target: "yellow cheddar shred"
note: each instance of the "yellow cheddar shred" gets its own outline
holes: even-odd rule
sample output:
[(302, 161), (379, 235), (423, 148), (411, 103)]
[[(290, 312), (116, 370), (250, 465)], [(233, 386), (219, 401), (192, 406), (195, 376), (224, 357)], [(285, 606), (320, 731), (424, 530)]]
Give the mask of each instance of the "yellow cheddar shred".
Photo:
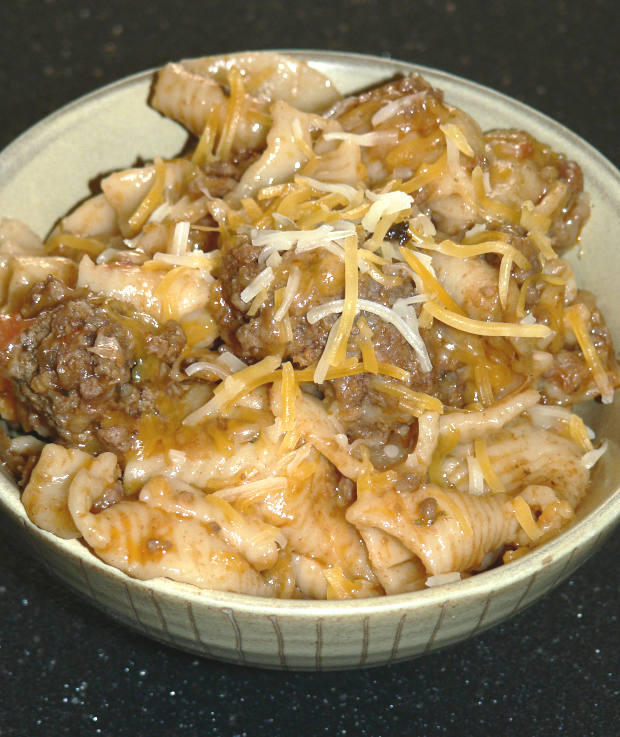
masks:
[(533, 541), (539, 538), (542, 532), (534, 519), (529, 505), (521, 496), (517, 496), (512, 500), (513, 509), (517, 520), (529, 538)]
[(291, 362), (288, 361), (282, 365), (282, 379), (281, 386), (282, 408), (282, 429), (286, 432), (292, 432), (295, 428), (295, 414), (296, 392), (297, 387), (295, 377), (295, 373)]
[(569, 430), (571, 437), (582, 449), (585, 453), (594, 449), (586, 427), (582, 419), (577, 414), (571, 414), (569, 421)]
[(191, 157), (191, 161), (198, 166), (203, 166), (214, 161), (214, 146), (218, 130), (218, 117), (216, 111), (212, 110), (209, 114), (204, 128), (197, 145)]
[(420, 416), (427, 412), (435, 412), (441, 414), (443, 411), (443, 403), (437, 398), (422, 392), (417, 392), (402, 384), (396, 384), (379, 379), (371, 380), (371, 386), (375, 389), (385, 394), (393, 397), (399, 400), (399, 406), (409, 411), (416, 416)]
[(531, 338), (544, 338), (550, 335), (551, 331), (546, 325), (496, 322), (490, 321), (479, 321), (451, 311), (433, 301), (428, 301), (423, 304), (423, 311), (442, 322), (464, 332), (484, 336), (497, 336)]
[(573, 331), (586, 361), (591, 371), (593, 379), (601, 394), (602, 400), (605, 404), (613, 401), (613, 388), (594, 345), (591, 340), (581, 313), (580, 305), (572, 305), (565, 309), (565, 318)]
[(358, 262), (357, 251), (358, 245), (357, 236), (346, 237), (344, 243), (345, 269), (345, 298), (338, 331), (331, 349), (329, 360), (330, 365), (338, 365), (345, 359), (348, 341), (357, 311), (358, 287)]
[(483, 476), (489, 487), (492, 491), (497, 493), (505, 491), (505, 487), (493, 467), (488, 454), (486, 440), (485, 438), (478, 438), (474, 440), (474, 454), (480, 466)]
[(433, 296), (440, 300), (445, 307), (452, 312), (461, 315), (465, 314), (459, 305), (450, 296), (439, 282), (421, 262), (413, 252), (412, 250), (406, 247), (401, 247), (400, 251), (406, 262), (411, 268), (422, 280), (424, 292), (430, 296)]
[(245, 99), (245, 92), (241, 73), (234, 65), (230, 70), (229, 75), (230, 97), (229, 95), (227, 113), (215, 153), (216, 158), (223, 161), (229, 160), (235, 135), (240, 121)]
[(152, 184), (149, 191), (142, 201), (128, 220), (128, 224), (132, 232), (136, 232), (142, 228), (150, 215), (163, 200), (163, 196), (165, 184), (166, 170), (165, 164), (160, 158), (156, 158), (154, 162), (155, 171)]
[(489, 198), (486, 194), (483, 179), (483, 173), (480, 167), (476, 166), (472, 173), (472, 181), (476, 198), (479, 206), (488, 216), (513, 223), (518, 223), (520, 219), (520, 214), (507, 205), (496, 200)]
[(45, 246), (45, 250), (52, 253), (56, 251), (61, 247), (66, 247), (81, 251), (95, 258), (106, 248), (105, 244), (95, 238), (80, 236), (68, 233), (58, 233), (46, 241)]
[(360, 331), (360, 346), (364, 367), (369, 373), (377, 374), (379, 372), (377, 359), (372, 340), (372, 332), (365, 318), (360, 316), (356, 324)]

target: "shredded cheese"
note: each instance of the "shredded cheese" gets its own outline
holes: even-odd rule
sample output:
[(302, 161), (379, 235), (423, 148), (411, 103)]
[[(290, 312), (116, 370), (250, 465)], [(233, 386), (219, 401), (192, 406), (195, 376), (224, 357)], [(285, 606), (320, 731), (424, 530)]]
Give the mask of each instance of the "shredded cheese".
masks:
[(380, 219), (384, 216), (389, 215), (394, 215), (409, 210), (413, 202), (413, 198), (407, 193), (400, 191), (396, 191), (388, 192), (376, 195), (368, 190), (367, 195), (370, 199), (374, 199), (369, 209), (362, 219), (361, 223), (363, 228), (370, 232), (374, 232)]
[(447, 142), (449, 140), (453, 141), (459, 151), (469, 157), (474, 157), (474, 151), (469, 143), (465, 134), (461, 127), (453, 123), (447, 123), (439, 126), (440, 130), (444, 133)]
[(190, 414), (183, 420), (183, 424), (189, 426), (195, 425), (217, 414), (227, 405), (232, 404), (243, 395), (248, 393), (262, 384), (273, 380), (273, 373), (280, 364), (280, 356), (268, 356), (257, 363), (247, 367), (236, 373), (229, 376), (216, 387), (213, 397), (204, 405)]
[(128, 220), (128, 224), (132, 232), (134, 233), (141, 229), (147, 220), (149, 216), (161, 202), (163, 198), (166, 174), (166, 168), (165, 164), (160, 158), (156, 158), (154, 162), (155, 171), (151, 187), (148, 193)]
[(526, 278), (521, 287), (515, 312), (516, 312), (517, 317), (521, 318), (525, 316), (525, 306), (529, 289), (535, 286), (540, 282), (545, 282), (555, 286), (566, 286), (566, 281), (560, 277), (544, 273), (538, 273)]
[(290, 272), (282, 296), (282, 300), (279, 307), (274, 314), (273, 320), (277, 323), (284, 319), (287, 315), (290, 307), (297, 293), (300, 282), (300, 273), (298, 267), (293, 267)]
[[(358, 298), (356, 308), (356, 313), (362, 311), (369, 312), (376, 315), (385, 321), (391, 324), (401, 333), (403, 337), (415, 351), (422, 371), (427, 372), (433, 368), (424, 342), (418, 333), (393, 309), (372, 301)], [(344, 300), (335, 300), (315, 307), (308, 311), (306, 318), (310, 324), (314, 324), (328, 315), (342, 312), (344, 305)]]
[(497, 336), (531, 338), (544, 338), (549, 336), (552, 332), (549, 327), (541, 324), (533, 324), (511, 323), (475, 320), (449, 310), (433, 301), (424, 302), (423, 308), (429, 315), (454, 328), (468, 333), (485, 336)]
[(240, 296), (241, 300), (246, 303), (250, 303), (257, 295), (268, 288), (274, 280), (275, 276), (273, 269), (271, 267), (267, 267), (262, 271), (241, 291)]
[(574, 333), (585, 359), (591, 371), (593, 379), (597, 387), (601, 394), (601, 399), (604, 404), (609, 404), (613, 402), (613, 398), (614, 390), (596, 350), (591, 340), (581, 314), (580, 305), (572, 305), (565, 310), (565, 318)]
[(412, 108), (418, 102), (424, 98), (426, 90), (407, 95), (391, 101), (380, 108), (373, 115), (371, 119), (371, 123), (373, 127), (380, 125), (400, 113)]
[(329, 141), (335, 140), (348, 141), (356, 145), (363, 147), (369, 147), (381, 145), (388, 145), (396, 143), (398, 139), (398, 132), (395, 130), (383, 130), (379, 131), (374, 131), (363, 134), (358, 134), (342, 131), (330, 131), (323, 134), (324, 140)]
[(282, 428), (284, 432), (292, 432), (295, 428), (295, 412), (296, 388), (295, 373), (291, 362), (287, 362), (282, 365), (281, 397), (282, 403)]
[(233, 502), (250, 497), (254, 499), (272, 492), (288, 488), (288, 479), (285, 477), (277, 477), (277, 476), (249, 482), (216, 490), (210, 496), (224, 500), (228, 502)]
[(377, 378), (371, 380), (371, 386), (375, 389), (387, 395), (392, 396), (399, 400), (399, 404), (402, 408), (411, 412), (414, 416), (418, 417), (428, 412), (443, 414), (443, 403), (437, 398), (422, 392), (417, 392), (402, 384), (394, 384)]
[(105, 244), (94, 238), (74, 235), (69, 233), (58, 233), (50, 238), (45, 244), (45, 249), (48, 253), (57, 251), (59, 247), (63, 246), (82, 251), (95, 258), (99, 256), (106, 248)]
[(494, 219), (496, 218), (513, 223), (518, 223), (521, 215), (508, 206), (487, 196), (484, 181), (483, 173), (480, 167), (476, 166), (472, 173), (472, 181), (476, 198), (480, 207), (486, 215)]
[[(327, 376), (330, 366), (330, 358), (336, 337), (339, 333), (340, 323), (340, 317), (332, 326), (329, 332), (325, 347), (313, 373), (313, 379), (314, 383), (319, 385), (323, 383)], [(344, 305), (344, 300), (339, 301)]]
[(496, 253), (510, 258), (522, 269), (527, 270), (531, 268), (531, 264), (527, 258), (518, 250), (503, 240), (485, 240), (476, 244), (458, 244), (450, 240), (444, 240), (438, 243), (427, 237), (422, 237), (417, 239), (417, 247), (424, 250), (436, 251), (452, 257), (463, 258), (469, 258), (491, 253)]
[(319, 192), (338, 194), (344, 197), (347, 202), (352, 206), (358, 206), (361, 202), (363, 198), (363, 192), (347, 184), (335, 182), (325, 182), (305, 176), (297, 175), (295, 178), (295, 183), (303, 185)]
[(215, 153), (215, 157), (220, 160), (224, 161), (229, 159), (235, 135), (240, 121), (245, 99), (245, 94), (242, 76), (238, 68), (234, 66), (230, 68), (229, 77), (230, 95), (228, 101), (227, 113), (217, 146)]
[(408, 265), (421, 279), (424, 292), (439, 299), (448, 310), (459, 315), (465, 314), (461, 308), (445, 290), (438, 280), (422, 262), (420, 258), (420, 254), (415, 255), (410, 248), (405, 247), (401, 247), (400, 252)]
[(209, 112), (205, 126), (198, 142), (197, 146), (192, 155), (191, 161), (198, 166), (202, 166), (206, 163), (211, 163), (214, 158), (213, 150), (218, 129), (218, 117), (215, 109)]
[(364, 367), (369, 373), (378, 374), (378, 363), (372, 340), (372, 332), (365, 318), (361, 316), (356, 323), (360, 331), (360, 346)]
[(592, 451), (593, 446), (586, 427), (582, 419), (577, 414), (571, 414), (568, 425), (570, 434), (575, 443), (581, 447), (584, 452)]
[(500, 265), (499, 274), (498, 293), (501, 305), (504, 310), (506, 309), (508, 297), (508, 293), (512, 268), (512, 258), (505, 254), (502, 258)]
[(528, 537), (533, 541), (539, 538), (542, 533), (533, 517), (530, 506), (528, 504), (521, 496), (518, 496), (513, 499), (512, 504), (514, 513), (517, 520)]
[(501, 480), (495, 471), (490, 460), (487, 449), (485, 437), (474, 439), (474, 452), (484, 478), (491, 491), (498, 493), (506, 490)]
[(468, 493), (475, 495), (480, 495), (484, 494), (484, 476), (478, 460), (475, 456), (470, 453), (467, 453), (466, 458), (468, 469)]
[(187, 253), (189, 244), (188, 240), (190, 228), (190, 223), (187, 221), (181, 221), (176, 223), (173, 233), (169, 248), (169, 253), (175, 256), (180, 256)]
[(341, 363), (346, 357), (347, 345), (357, 311), (358, 291), (358, 268), (357, 249), (358, 245), (356, 236), (345, 239), (344, 249), (345, 253), (345, 295), (338, 332), (334, 340), (328, 360), (331, 366)]
[(596, 449), (593, 449), (587, 452), (582, 456), (581, 461), (584, 467), (589, 470), (594, 466), (606, 451), (608, 446), (608, 441), (604, 440), (600, 447)]

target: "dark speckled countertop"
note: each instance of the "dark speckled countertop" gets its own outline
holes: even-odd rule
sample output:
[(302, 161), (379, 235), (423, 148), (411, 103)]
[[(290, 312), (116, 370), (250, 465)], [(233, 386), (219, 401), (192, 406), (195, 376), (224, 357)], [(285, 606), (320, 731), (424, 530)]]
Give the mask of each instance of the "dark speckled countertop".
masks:
[[(419, 660), (372, 670), (324, 674), (263, 672), (194, 658), (129, 632), (73, 596), (53, 579), (13, 540), (0, 539), (0, 737), (64, 736), (237, 735), (336, 735), (382, 737), (393, 735), (454, 735), (615, 737), (620, 731), (618, 604), (617, 560), (620, 547), (617, 536), (551, 594), (514, 619), (463, 644)], [(302, 48), (335, 49), (388, 55), (455, 73), (503, 91), (539, 109), (576, 131), (619, 166), (620, 77), (617, 46), (620, 29), (620, 8), (614, 1), (566, 2), (498, 2), (335, 0), (328, 2), (201, 2), (46, 0), (10, 0), (0, 8), (0, 148), (52, 110), (98, 86), (171, 59), (251, 48)]]

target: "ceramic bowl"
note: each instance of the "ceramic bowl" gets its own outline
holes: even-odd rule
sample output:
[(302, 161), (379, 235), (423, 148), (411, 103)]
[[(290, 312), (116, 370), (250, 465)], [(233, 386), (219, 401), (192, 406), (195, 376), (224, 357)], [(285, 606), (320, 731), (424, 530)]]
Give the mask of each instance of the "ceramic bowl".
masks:
[[(404, 595), (353, 601), (310, 601), (262, 599), (249, 596), (208, 591), (162, 579), (137, 581), (97, 560), (79, 541), (63, 541), (33, 526), (23, 511), (15, 485), (0, 479), (0, 523), (8, 532), (24, 537), (30, 550), (56, 577), (108, 614), (147, 636), (204, 656), (242, 664), (285, 669), (336, 669), (384, 664), (417, 656), (470, 637), (523, 610), (562, 581), (591, 555), (611, 532), (620, 515), (620, 401), (610, 406), (591, 405), (583, 409), (588, 423), (610, 443), (610, 450), (595, 468), (591, 493), (581, 508), (573, 525), (552, 541), (513, 563), (453, 584)], [(101, 173), (131, 165), (137, 157), (174, 156), (187, 139), (183, 129), (146, 106), (153, 72), (148, 71), (115, 83), (74, 102), (30, 129), (0, 154), (0, 214), (21, 219), (44, 236), (57, 218), (89, 193), (87, 183)], [(573, 133), (539, 113), (499, 93), (451, 75), (391, 60), (343, 53), (293, 52), (330, 76), (344, 94), (403, 73), (419, 71), (433, 84), (444, 90), (447, 100), (471, 113), (485, 129), (496, 127), (521, 127), (581, 164), (593, 204), (592, 215), (582, 239), (583, 257), (572, 256), (582, 286), (595, 291), (616, 341), (620, 345), (620, 314), (615, 287), (620, 281), (620, 260), (610, 252), (620, 240), (620, 173), (599, 153)]]

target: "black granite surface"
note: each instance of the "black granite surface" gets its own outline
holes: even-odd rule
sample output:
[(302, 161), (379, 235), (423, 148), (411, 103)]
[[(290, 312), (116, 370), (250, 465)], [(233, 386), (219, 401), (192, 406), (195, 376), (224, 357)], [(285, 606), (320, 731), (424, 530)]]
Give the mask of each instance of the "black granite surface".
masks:
[[(617, 564), (620, 545), (616, 536), (570, 579), (522, 615), (466, 643), (416, 661), (373, 670), (323, 674), (263, 672), (197, 659), (129, 632), (79, 600), (52, 579), (13, 541), (0, 539), (0, 736), (63, 735), (201, 735), (337, 735), (379, 737), (390, 735), (489, 735), (611, 737), (620, 733)], [(49, 0), (13, 0), (0, 6), (0, 147), (57, 107), (107, 82), (175, 58), (251, 48), (302, 48), (335, 49), (389, 55), (465, 76), (521, 99), (574, 129), (619, 166), (620, 78), (617, 47), (620, 28), (620, 9), (616, 2), (498, 2), (335, 0), (328, 2), (201, 2)]]

